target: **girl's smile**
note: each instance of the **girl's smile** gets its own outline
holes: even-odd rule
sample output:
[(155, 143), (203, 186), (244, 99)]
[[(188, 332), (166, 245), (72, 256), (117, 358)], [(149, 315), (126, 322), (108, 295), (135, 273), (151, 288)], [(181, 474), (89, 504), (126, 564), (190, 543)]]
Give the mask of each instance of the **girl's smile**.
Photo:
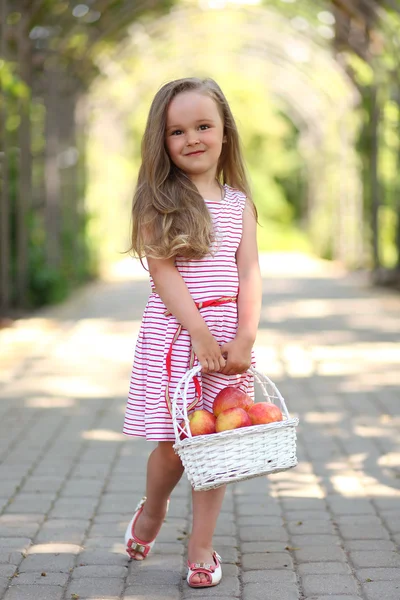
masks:
[(202, 154), (206, 151), (202, 150), (198, 150), (200, 151), (196, 151), (189, 153), (188, 153), (184, 156), (197, 156)]

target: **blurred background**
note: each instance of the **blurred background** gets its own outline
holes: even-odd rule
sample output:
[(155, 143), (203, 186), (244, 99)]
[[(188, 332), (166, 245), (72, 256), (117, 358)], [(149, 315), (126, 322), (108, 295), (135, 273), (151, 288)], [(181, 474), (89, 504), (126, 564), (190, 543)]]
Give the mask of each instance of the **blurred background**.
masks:
[(225, 92), (239, 126), (253, 190), (260, 217), (259, 251), (302, 252), (341, 262), (346, 268), (369, 270), (374, 282), (400, 288), (400, 4), (395, 0), (89, 0), (83, 3), (58, 0), (0, 0), (0, 316), (14, 316), (36, 307), (59, 302), (84, 282), (96, 278), (107, 266), (124, 258), (129, 241), (130, 206), (140, 159), (140, 143), (150, 103), (157, 89), (169, 80), (186, 76), (209, 76), (216, 79)]

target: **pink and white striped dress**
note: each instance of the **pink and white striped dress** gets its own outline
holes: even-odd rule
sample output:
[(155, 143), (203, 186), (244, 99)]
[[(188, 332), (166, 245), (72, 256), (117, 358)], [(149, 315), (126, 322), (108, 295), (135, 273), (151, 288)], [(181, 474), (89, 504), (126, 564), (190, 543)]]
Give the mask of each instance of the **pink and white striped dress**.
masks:
[[(172, 421), (166, 400), (167, 373), (166, 359), (171, 343), (178, 326), (178, 321), (173, 315), (165, 316), (166, 307), (156, 292), (152, 292), (147, 303), (137, 341), (124, 422), (123, 434), (137, 436), (156, 441), (170, 441), (175, 440)], [(225, 185), (225, 194), (222, 201), (205, 200), (212, 217), (216, 233), (216, 248), (213, 253), (199, 260), (187, 260), (177, 257), (175, 263), (189, 290), (194, 301), (199, 302), (237, 295), (239, 286), (236, 255), (242, 234), (242, 219), (246, 199), (243, 193)], [(237, 303), (231, 302), (220, 305), (201, 308), (200, 312), (212, 334), (220, 345), (232, 340), (237, 332)], [(201, 397), (196, 405), (196, 409), (204, 408), (212, 411), (212, 405), (216, 394), (227, 385), (236, 385), (253, 397), (253, 378), (249, 374), (227, 375), (215, 372), (201, 375)], [(169, 388), (171, 399), (177, 383), (188, 369), (191, 349), (190, 335), (184, 328), (173, 346), (172, 357), (172, 373)], [(195, 401), (196, 393), (193, 380), (187, 397), (190, 402)], [(254, 353), (251, 360), (255, 365)], [(154, 284), (150, 277), (152, 289)], [(197, 357), (194, 364), (198, 364)]]

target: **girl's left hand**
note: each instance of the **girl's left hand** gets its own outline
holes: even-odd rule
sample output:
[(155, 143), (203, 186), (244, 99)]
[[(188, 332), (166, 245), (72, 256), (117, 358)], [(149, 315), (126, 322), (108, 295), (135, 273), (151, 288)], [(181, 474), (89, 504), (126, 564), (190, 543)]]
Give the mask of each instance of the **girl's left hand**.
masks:
[(220, 372), (227, 375), (240, 374), (246, 372), (251, 365), (251, 355), (252, 345), (239, 339), (235, 338), (235, 339), (221, 346), (221, 352), (226, 360), (226, 365)]

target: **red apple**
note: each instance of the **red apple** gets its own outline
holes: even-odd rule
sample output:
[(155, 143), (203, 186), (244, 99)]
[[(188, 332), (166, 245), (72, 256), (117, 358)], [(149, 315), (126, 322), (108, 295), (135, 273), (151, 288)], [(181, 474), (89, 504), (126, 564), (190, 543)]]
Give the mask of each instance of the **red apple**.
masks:
[(245, 410), (239, 407), (234, 407), (226, 410), (220, 413), (216, 420), (216, 432), (218, 433), (223, 431), (235, 429), (248, 426), (252, 424), (249, 416)]
[(193, 412), (188, 415), (190, 429), (192, 436), (211, 434), (216, 432), (216, 418), (213, 414), (206, 410), (201, 409)]
[(283, 418), (281, 410), (274, 404), (270, 402), (261, 402), (253, 404), (249, 409), (248, 414), (253, 425), (265, 424), (273, 422), (282, 421)]
[(246, 411), (254, 404), (253, 399), (238, 388), (233, 386), (228, 386), (221, 390), (216, 396), (213, 403), (213, 412), (216, 417), (221, 413), (231, 408), (239, 407)]

